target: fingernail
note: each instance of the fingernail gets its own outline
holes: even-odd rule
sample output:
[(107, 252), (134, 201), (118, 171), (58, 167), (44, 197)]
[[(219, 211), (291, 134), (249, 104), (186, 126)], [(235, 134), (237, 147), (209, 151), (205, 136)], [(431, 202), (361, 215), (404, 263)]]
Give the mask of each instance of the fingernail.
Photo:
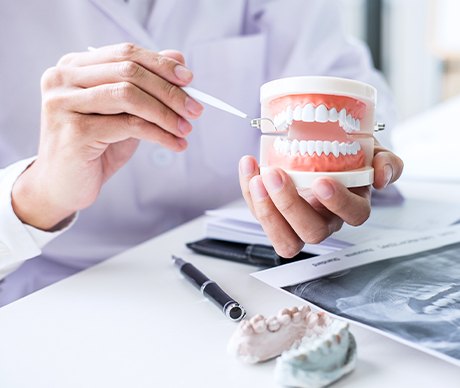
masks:
[(189, 113), (193, 116), (197, 116), (200, 115), (203, 109), (203, 106), (190, 97), (186, 97), (185, 102), (185, 107), (188, 113)]
[(257, 201), (261, 201), (267, 198), (268, 197), (268, 193), (265, 188), (261, 178), (260, 176), (255, 176), (249, 183), (249, 187), (252, 199)]
[(180, 80), (184, 82), (188, 82), (192, 80), (193, 76), (193, 74), (190, 70), (185, 67), (181, 65), (176, 65), (174, 69), (175, 74)]
[(277, 171), (273, 171), (269, 170), (268, 172), (263, 175), (263, 181), (267, 188), (270, 192), (277, 192), (282, 189), (282, 188), (284, 184), (283, 180), (281, 176)]
[(393, 170), (391, 165), (387, 164), (384, 167), (384, 175), (385, 183), (384, 187), (389, 186), (387, 185), (391, 182), (393, 174)]
[(186, 148), (188, 144), (187, 140), (186, 140), (182, 138), (178, 138), (177, 141), (178, 144), (181, 149), (182, 149)]
[(246, 156), (242, 158), (240, 164), (240, 171), (242, 175), (246, 177), (251, 175), (254, 174), (255, 170), (254, 164), (252, 159), (250, 157)]
[(313, 190), (315, 194), (319, 197), (324, 200), (328, 200), (329, 199), (334, 195), (335, 191), (334, 187), (328, 182), (326, 181), (321, 181), (314, 185)]
[(190, 133), (192, 129), (192, 125), (187, 121), (181, 117), (179, 117), (178, 122), (178, 129), (181, 134), (185, 136), (186, 135)]

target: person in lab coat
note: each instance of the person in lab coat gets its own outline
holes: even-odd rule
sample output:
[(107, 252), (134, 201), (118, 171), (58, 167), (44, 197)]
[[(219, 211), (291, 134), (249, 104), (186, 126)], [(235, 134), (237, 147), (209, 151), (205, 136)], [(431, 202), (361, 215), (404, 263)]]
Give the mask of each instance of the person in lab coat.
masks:
[[(348, 190), (333, 181), (318, 181), (307, 201), (298, 196), (294, 186), (282, 171), (274, 170), (261, 177), (254, 156), (256, 152), (260, 134), (244, 121), (212, 108), (206, 108), (186, 95), (178, 86), (191, 85), (219, 97), (244, 110), (252, 117), (258, 117), (260, 85), (269, 80), (292, 75), (331, 75), (361, 80), (376, 86), (379, 92), (378, 118), (388, 123), (393, 118), (393, 107), (387, 88), (380, 75), (373, 69), (366, 48), (344, 36), (340, 22), (340, 9), (336, 1), (316, 0), (193, 0), (124, 1), (120, 0), (45, 0), (38, 2), (6, 2), (0, 14), (0, 44), (2, 48), (0, 102), (0, 269), (0, 306), (109, 257), (198, 215), (206, 209), (217, 207), (243, 195), (280, 254), (287, 257), (294, 255), (305, 241), (318, 242), (340, 228), (343, 222), (358, 225), (366, 220), (370, 207), (370, 188)], [(395, 155), (378, 145), (374, 157), (376, 188), (384, 187), (399, 177), (403, 164)], [(98, 47), (93, 51), (87, 51), (88, 46)]]

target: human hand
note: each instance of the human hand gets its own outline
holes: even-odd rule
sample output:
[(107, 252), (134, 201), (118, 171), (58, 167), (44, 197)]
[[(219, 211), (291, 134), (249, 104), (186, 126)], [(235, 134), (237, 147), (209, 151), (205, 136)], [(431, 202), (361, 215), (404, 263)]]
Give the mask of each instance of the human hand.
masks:
[(20, 176), (13, 189), (13, 208), (20, 219), (26, 223), (42, 229), (48, 230), (77, 211), (91, 205), (96, 199), (103, 184), (130, 159), (141, 139), (157, 143), (173, 151), (183, 151), (187, 146), (186, 136), (193, 130), (188, 120), (200, 117), (203, 107), (184, 92), (180, 87), (188, 84), (194, 75), (184, 65), (184, 58), (179, 52), (171, 51), (156, 53), (128, 43), (124, 43), (86, 52), (68, 54), (61, 58), (56, 67), (46, 70), (41, 81), (42, 96), (41, 135), (38, 156), (35, 162)]
[[(331, 178), (320, 178), (314, 181), (311, 189), (297, 190), (289, 176), (281, 168), (270, 168), (261, 175), (255, 158), (251, 156), (244, 156), (240, 161), (239, 168), (240, 184), (243, 196), (252, 212), (261, 224), (279, 256), (289, 258), (295, 256), (303, 247), (305, 243), (315, 244), (320, 242), (342, 227), (344, 222), (354, 226), (360, 225), (366, 221), (370, 214), (371, 208), (370, 202), (371, 190), (370, 186), (349, 189)], [(374, 182), (373, 186), (377, 189), (382, 189), (399, 178), (403, 169), (403, 163), (400, 158), (376, 142), (373, 161), (374, 173)]]

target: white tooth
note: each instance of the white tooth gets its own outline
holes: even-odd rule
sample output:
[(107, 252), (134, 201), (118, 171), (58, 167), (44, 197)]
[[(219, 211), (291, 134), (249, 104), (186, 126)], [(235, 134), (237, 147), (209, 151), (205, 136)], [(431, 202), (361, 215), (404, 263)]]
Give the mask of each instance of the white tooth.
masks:
[(280, 322), (278, 321), (276, 317), (273, 317), (269, 319), (267, 323), (267, 327), (270, 332), (275, 332), (279, 330), (281, 326)]
[(328, 111), (325, 105), (322, 104), (318, 106), (315, 111), (315, 121), (318, 122), (324, 123), (328, 121)]
[(293, 115), (293, 119), (297, 121), (299, 121), (301, 120), (302, 112), (302, 108), (299, 106), (297, 106), (294, 110)]
[(323, 150), (323, 142), (321, 141), (316, 141), (315, 144), (315, 151), (318, 156), (320, 156), (322, 154)]
[(326, 156), (328, 156), (330, 154), (331, 150), (331, 142), (329, 141), (324, 141), (323, 144), (323, 151)]
[(356, 142), (356, 150), (359, 151), (361, 150), (361, 144), (358, 142)]
[(286, 122), (289, 124), (291, 124), (293, 119), (293, 111), (291, 107), (289, 106), (286, 111)]
[(360, 131), (361, 127), (361, 124), (359, 119), (357, 119), (356, 122), (356, 127), (357, 131)]
[(353, 144), (352, 142), (352, 154), (355, 155), (356, 155), (358, 150), (357, 151), (357, 146), (355, 141)]
[(346, 122), (346, 118), (347, 114), (345, 108), (343, 108), (339, 113), (339, 122), (340, 126), (344, 127), (344, 126)]
[(309, 155), (309, 156), (313, 156), (313, 155), (315, 151), (315, 141), (308, 141), (307, 147), (307, 151)]
[(299, 150), (299, 141), (296, 139), (295, 139), (291, 142), (290, 151), (291, 155), (295, 155)]
[(307, 104), (302, 110), (302, 115), (301, 117), (302, 121), (307, 122), (314, 122), (315, 118), (315, 110), (312, 104)]
[(337, 141), (333, 141), (332, 144), (332, 151), (331, 151), (335, 157), (338, 157), (339, 155), (339, 142)]
[(346, 118), (347, 125), (350, 131), (351, 129), (352, 131), (353, 125), (353, 119), (351, 115), (349, 113)]
[(339, 145), (339, 151), (342, 155), (346, 155), (347, 153), (347, 147), (346, 143), (342, 142)]
[(352, 149), (352, 144), (347, 144), (347, 154), (352, 154), (352, 153), (353, 147)]
[(435, 313), (437, 309), (437, 307), (432, 305), (430, 305), (425, 307), (424, 306), (423, 311), (424, 313), (429, 314)]
[(281, 148), (281, 152), (286, 155), (289, 154), (290, 148), (290, 144), (289, 140), (285, 139), (287, 140), (284, 140)]
[(329, 121), (332, 122), (336, 122), (338, 119), (338, 113), (336, 109), (337, 108), (331, 108), (333, 109), (329, 110)]
[(282, 125), (283, 120), (281, 112), (280, 114), (275, 115), (273, 122), (274, 120), (275, 127), (278, 127), (281, 123)]
[(283, 139), (281, 137), (277, 137), (275, 140), (274, 145), (275, 149), (279, 152), (280, 152), (283, 146)]
[(303, 140), (299, 142), (299, 150), (301, 155), (304, 156), (307, 152), (307, 144), (308, 142), (304, 140)]
[(443, 298), (441, 299), (434, 302), (433, 301), (433, 305), (440, 307), (444, 307), (448, 305), (450, 300), (451, 299), (445, 298)]

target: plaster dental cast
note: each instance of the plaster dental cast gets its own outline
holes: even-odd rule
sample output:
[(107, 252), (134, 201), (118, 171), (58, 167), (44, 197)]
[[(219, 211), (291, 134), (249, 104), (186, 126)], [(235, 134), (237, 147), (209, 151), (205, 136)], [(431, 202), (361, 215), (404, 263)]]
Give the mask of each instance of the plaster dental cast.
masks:
[[(348, 189), (337, 181), (322, 178), (312, 182), (311, 197), (300, 197), (288, 174), (272, 165), (261, 176), (255, 156), (259, 154), (260, 131), (251, 128), (248, 122), (210, 107), (205, 108), (181, 88), (189, 86), (219, 98), (243, 110), (252, 118), (260, 117), (259, 87), (269, 81), (292, 76), (315, 75), (347, 78), (371, 84), (379, 91), (375, 121), (385, 122), (388, 129), (377, 135), (386, 145), (394, 114), (391, 96), (383, 79), (373, 68), (366, 47), (348, 38), (342, 29), (340, 8), (336, 0), (214, 0), (211, 8), (208, 0), (131, 0), (126, 2), (118, 0), (43, 0), (39, 2), (3, 2), (0, 14), (0, 45), (5, 53), (0, 64), (0, 275), (0, 306), (6, 304), (112, 256), (197, 216), (241, 197), (241, 191), (280, 255), (291, 258), (306, 242), (319, 242), (347, 222), (354, 225), (364, 222), (370, 210), (370, 190), (368, 186)], [(403, 165), (399, 159), (379, 144), (371, 154), (375, 188), (382, 188), (399, 177)], [(238, 168), (242, 178), (238, 185)]]

